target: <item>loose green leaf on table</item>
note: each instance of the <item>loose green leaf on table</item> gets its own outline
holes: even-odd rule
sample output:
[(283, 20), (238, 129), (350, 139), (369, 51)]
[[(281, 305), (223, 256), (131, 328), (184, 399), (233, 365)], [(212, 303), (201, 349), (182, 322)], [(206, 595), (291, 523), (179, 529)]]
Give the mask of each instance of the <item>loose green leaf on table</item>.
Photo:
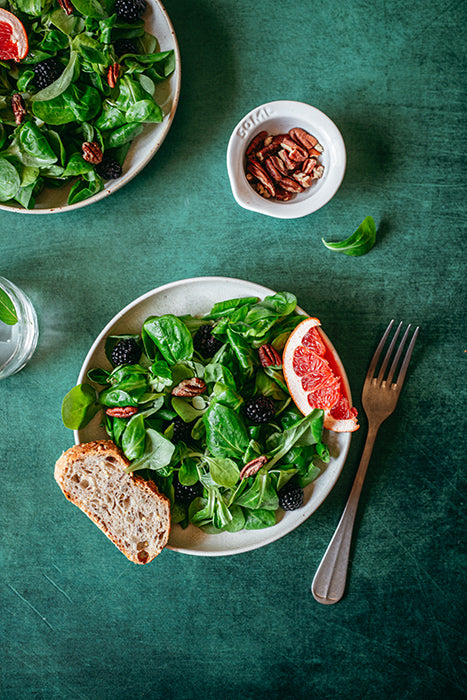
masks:
[(367, 216), (362, 222), (356, 231), (346, 239), (338, 242), (328, 242), (322, 239), (323, 243), (328, 249), (340, 252), (350, 256), (360, 256), (366, 254), (374, 246), (376, 239), (376, 227), (373, 217)]

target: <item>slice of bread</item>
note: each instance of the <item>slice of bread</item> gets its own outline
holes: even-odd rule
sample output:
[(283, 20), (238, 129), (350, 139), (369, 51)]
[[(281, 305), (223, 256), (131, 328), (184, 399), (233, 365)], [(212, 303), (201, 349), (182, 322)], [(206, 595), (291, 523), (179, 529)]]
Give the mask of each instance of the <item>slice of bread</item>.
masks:
[(97, 441), (78, 445), (66, 450), (56, 463), (54, 476), (66, 498), (79, 507), (104, 533), (120, 550), (128, 559), (137, 564), (146, 564), (156, 557), (167, 543), (170, 529), (170, 502), (164, 495), (160, 494), (155, 484), (136, 475), (128, 474), (124, 469), (130, 464), (112, 441)]

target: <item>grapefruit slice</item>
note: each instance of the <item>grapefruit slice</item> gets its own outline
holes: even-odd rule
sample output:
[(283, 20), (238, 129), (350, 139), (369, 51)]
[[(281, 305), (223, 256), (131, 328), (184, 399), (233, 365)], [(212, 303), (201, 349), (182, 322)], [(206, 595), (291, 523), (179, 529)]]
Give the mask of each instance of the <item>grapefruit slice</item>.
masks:
[(8, 11), (0, 8), (0, 60), (13, 60), (17, 62), (24, 58), (28, 52), (28, 38), (24, 27), (20, 20), (15, 15)]
[(306, 416), (314, 409), (324, 409), (324, 427), (335, 432), (353, 432), (359, 428), (356, 409), (351, 407), (341, 372), (332, 353), (319, 330), (320, 321), (310, 316), (300, 323), (290, 335), (285, 346), (282, 359), (284, 376), (291, 396), (298, 409)]

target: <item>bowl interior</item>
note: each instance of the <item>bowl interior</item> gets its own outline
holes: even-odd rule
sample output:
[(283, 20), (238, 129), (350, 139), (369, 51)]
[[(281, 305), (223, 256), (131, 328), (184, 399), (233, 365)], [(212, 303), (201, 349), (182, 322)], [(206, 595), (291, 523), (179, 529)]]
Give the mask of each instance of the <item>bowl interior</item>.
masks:
[[(269, 135), (274, 135), (288, 133), (290, 129), (298, 127), (303, 129), (318, 139), (324, 149), (318, 160), (324, 165), (324, 170), (323, 177), (318, 180), (311, 187), (296, 195), (290, 200), (285, 202), (277, 200), (273, 203), (286, 207), (294, 203), (302, 201), (317, 194), (325, 185), (332, 159), (330, 152), (332, 145), (329, 141), (329, 137), (326, 131), (319, 125), (315, 128), (314, 124), (302, 121), (297, 123), (298, 120), (289, 114), (285, 114), (271, 117), (264, 122), (259, 126), (255, 127), (244, 144), (242, 153), (243, 173), (246, 180), (246, 164), (247, 162), (246, 151), (250, 142), (256, 135), (262, 131), (267, 131)], [(253, 190), (254, 194), (262, 200), (264, 199), (250, 185), (247, 180), (249, 187)]]

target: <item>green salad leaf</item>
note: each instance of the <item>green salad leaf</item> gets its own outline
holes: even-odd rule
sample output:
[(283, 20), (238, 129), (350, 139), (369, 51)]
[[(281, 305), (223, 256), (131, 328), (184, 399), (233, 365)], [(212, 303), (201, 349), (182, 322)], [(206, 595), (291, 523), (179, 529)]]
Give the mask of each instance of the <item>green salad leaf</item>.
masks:
[(366, 254), (374, 246), (376, 239), (376, 227), (373, 217), (367, 216), (362, 222), (356, 231), (345, 240), (338, 242), (328, 242), (322, 239), (323, 243), (328, 249), (340, 252), (350, 256), (360, 256)]

